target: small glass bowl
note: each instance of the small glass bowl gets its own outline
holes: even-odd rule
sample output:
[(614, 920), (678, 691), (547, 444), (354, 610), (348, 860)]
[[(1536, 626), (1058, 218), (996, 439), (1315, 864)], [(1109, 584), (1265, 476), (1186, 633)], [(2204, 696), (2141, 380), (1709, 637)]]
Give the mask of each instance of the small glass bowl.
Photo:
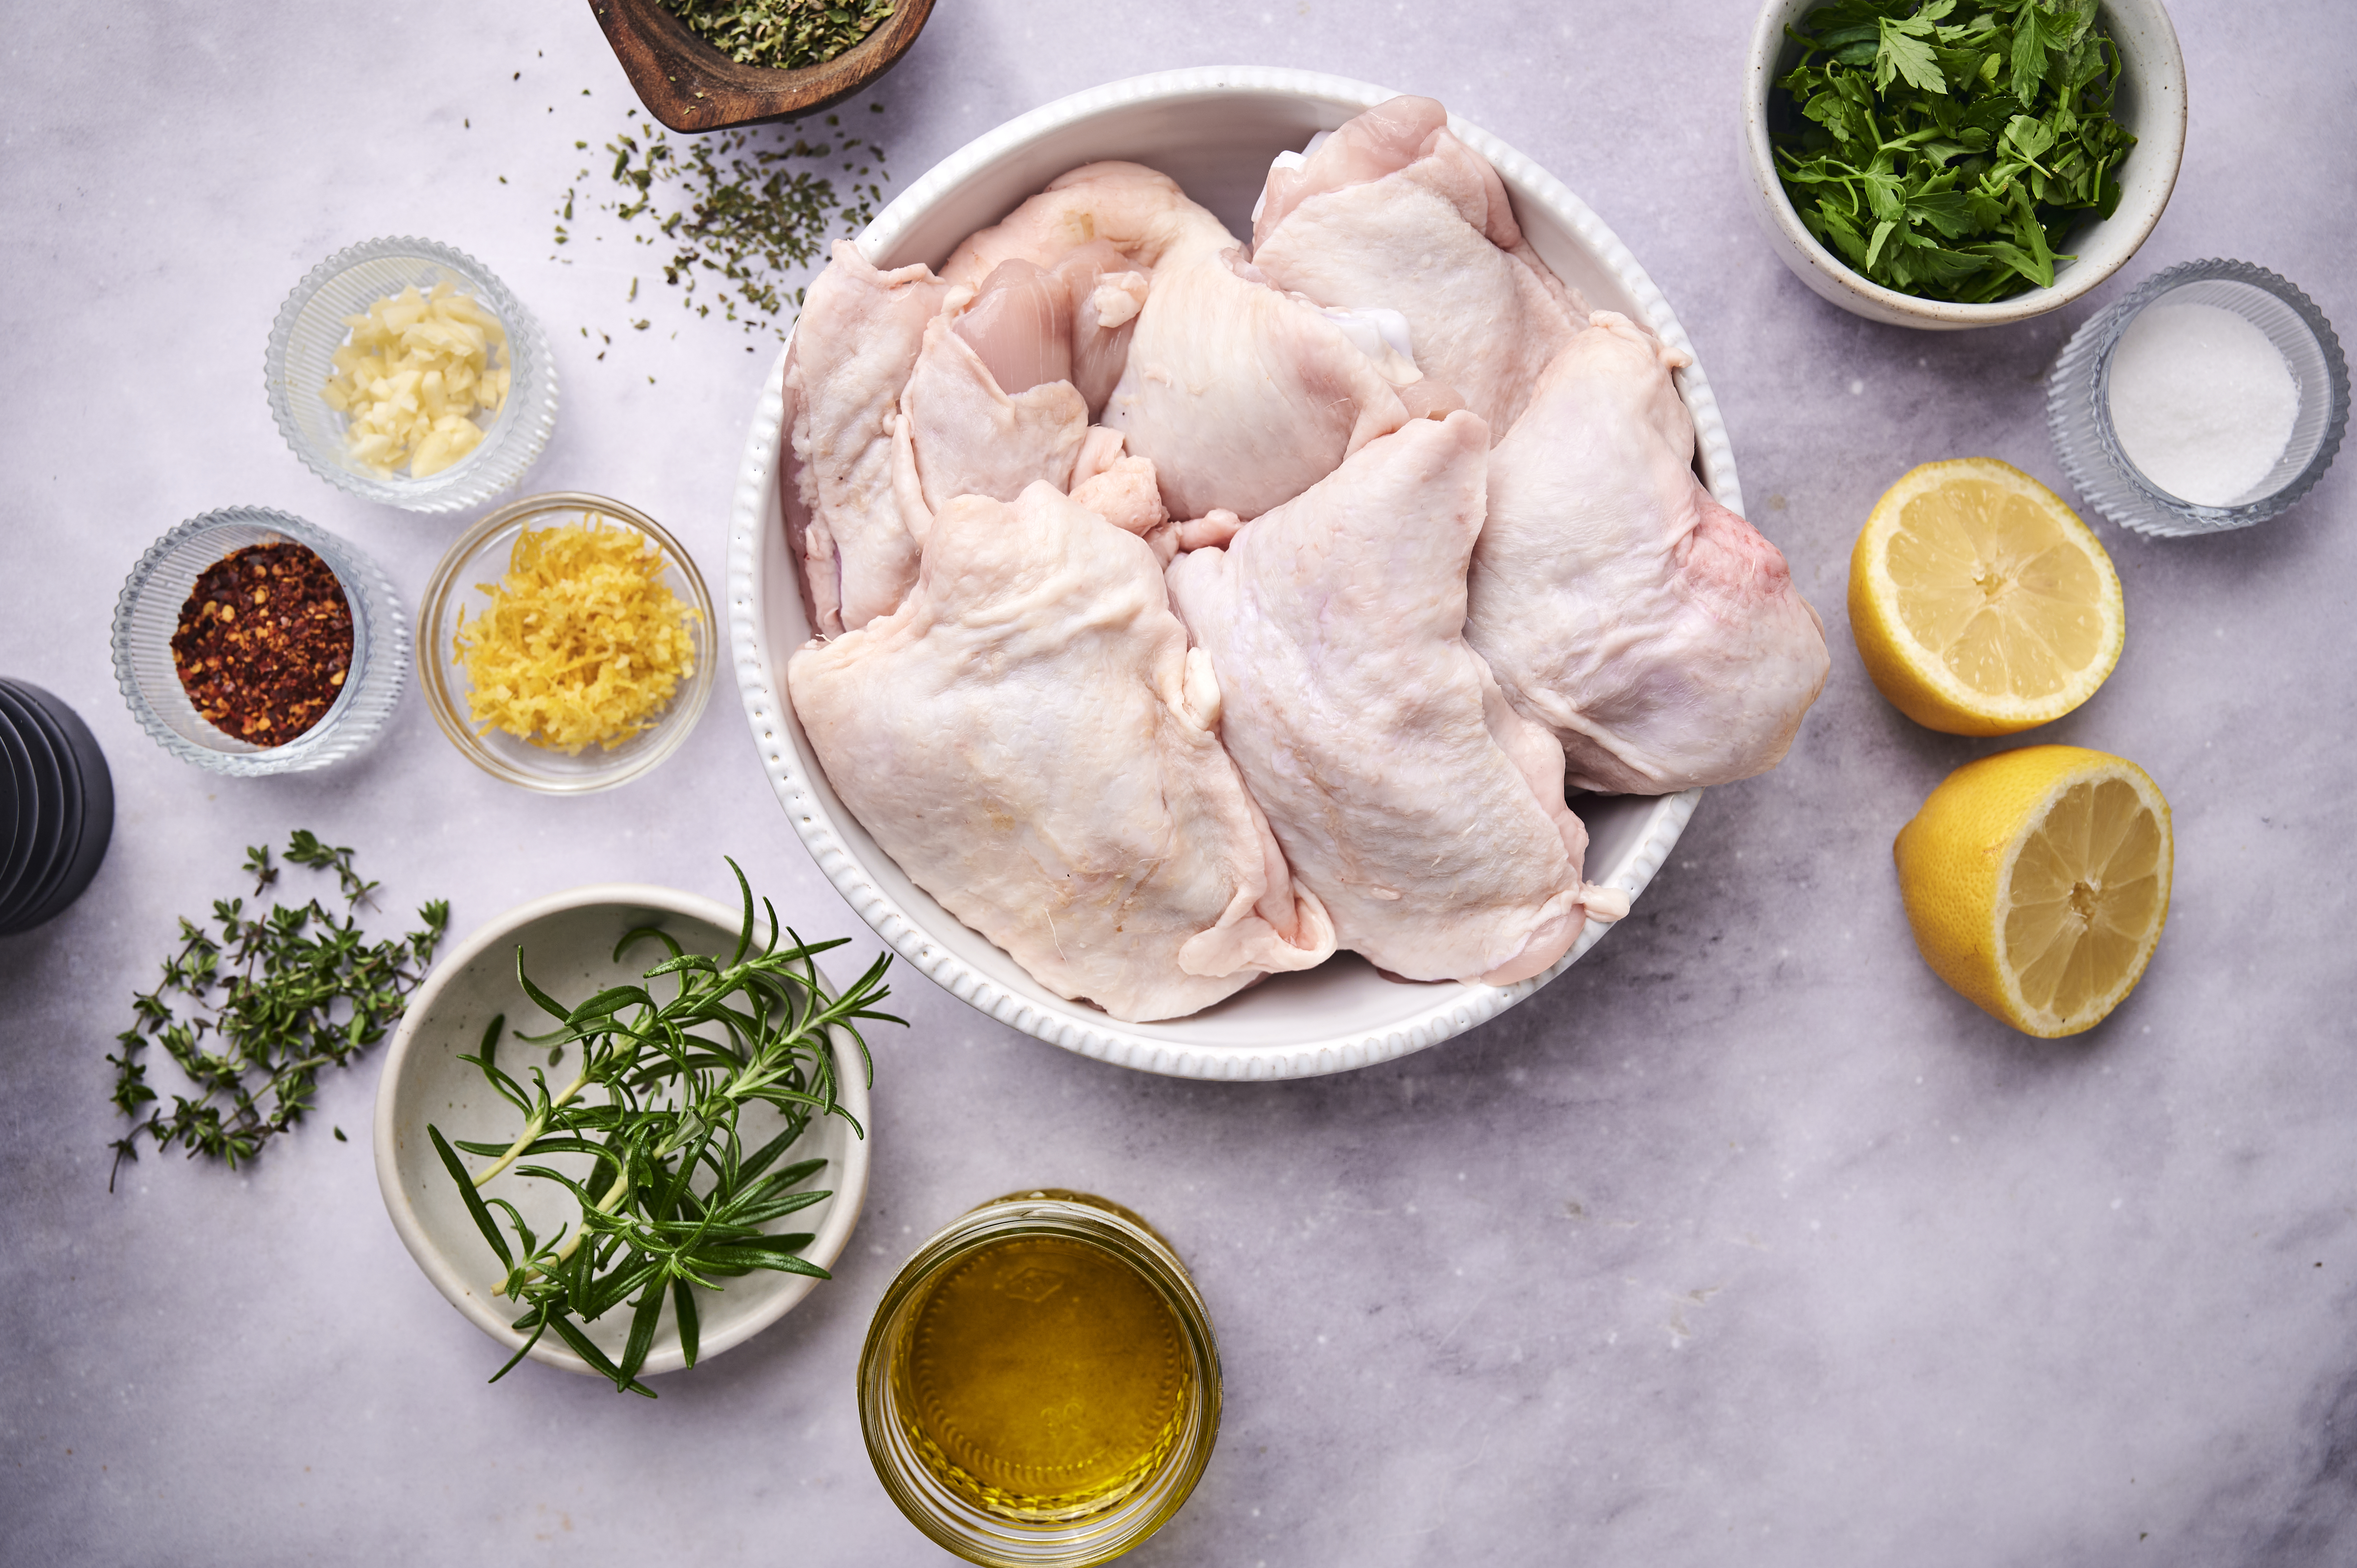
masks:
[[(179, 758), (228, 776), (247, 777), (310, 770), (342, 761), (372, 742), (395, 707), (406, 680), (410, 655), (409, 624), (385, 573), (353, 545), (292, 515), (264, 508), (233, 506), (183, 521), (157, 541), (134, 567), (118, 599), (111, 631), (117, 682), (133, 714), (156, 742)], [(199, 715), (180, 682), (170, 646), (183, 607), (202, 572), (237, 549), (282, 540), (302, 543), (324, 560), (343, 588), (353, 621), (351, 662), (340, 694), (317, 724), (289, 743), (264, 749), (219, 729)]]
[[(2269, 270), (2233, 260), (2210, 259), (2185, 263), (2155, 274), (2128, 295), (2086, 321), (2067, 344), (2049, 378), (2047, 402), (2049, 428), (2060, 463), (2083, 499), (2114, 523), (2157, 536), (2206, 534), (2240, 529), (2276, 518), (2301, 499), (2330, 467), (2350, 416), (2351, 385), (2346, 360), (2330, 322), (2301, 290)], [(2168, 492), (2147, 478), (2123, 452), (2112, 421), (2109, 381), (2114, 352), (2126, 330), (2143, 310), (2165, 298), (2173, 304), (2205, 304), (2234, 311), (2266, 332), (2298, 381), (2300, 405), (2287, 449), (2267, 476), (2239, 501), (2222, 506), (2194, 504)]]
[[(463, 252), (424, 239), (391, 236), (352, 246), (323, 261), (298, 284), (280, 310), (267, 345), (264, 376), (274, 418), (295, 454), (319, 478), (364, 499), (415, 511), (444, 514), (474, 507), (517, 484), (537, 458), (553, 431), (557, 403), (554, 364), (546, 340), (533, 316), (487, 268)], [(350, 337), (346, 318), (413, 285), (427, 292), (445, 281), (472, 296), (499, 319), (506, 334), (510, 392), (476, 449), (430, 478), (381, 477), (351, 460), (345, 443), (348, 417), (328, 406), (322, 391), (335, 371), (331, 357)]]
[[(434, 717), (445, 734), (471, 762), (507, 782), (549, 793), (581, 794), (615, 787), (654, 768), (684, 744), (707, 703), (713, 684), (716, 641), (713, 607), (703, 577), (681, 542), (646, 514), (610, 499), (580, 492), (549, 492), (518, 499), (485, 516), (454, 543), (437, 564), (420, 604), (421, 678)], [(457, 656), (455, 639), (462, 611), (470, 618), (482, 613), (493, 587), (506, 573), (514, 543), (523, 531), (580, 521), (585, 513), (633, 528), (660, 544), (667, 563), (660, 580), (695, 612), (690, 630), (695, 666), (655, 722), (615, 746), (589, 746), (576, 755), (533, 745), (500, 729), (479, 734), (468, 709), (469, 677)]]
[[(975, 1208), (928, 1240), (895, 1278), (878, 1305), (863, 1348), (857, 1385), (863, 1433), (876, 1473), (898, 1507), (928, 1537), (959, 1558), (993, 1568), (1085, 1568), (1111, 1561), (1139, 1544), (1176, 1514), (1202, 1476), (1216, 1441), (1221, 1412), (1221, 1369), (1207, 1307), (1176, 1252), (1134, 1212), (1099, 1197), (1060, 1188), (1012, 1194)], [(1079, 1517), (1020, 1518), (985, 1510), (935, 1476), (920, 1458), (895, 1373), (905, 1335), (945, 1272), (988, 1245), (1017, 1238), (1059, 1239), (1104, 1250), (1137, 1272), (1166, 1302), (1178, 1322), (1192, 1388), (1176, 1436), (1156, 1469), (1124, 1497)]]

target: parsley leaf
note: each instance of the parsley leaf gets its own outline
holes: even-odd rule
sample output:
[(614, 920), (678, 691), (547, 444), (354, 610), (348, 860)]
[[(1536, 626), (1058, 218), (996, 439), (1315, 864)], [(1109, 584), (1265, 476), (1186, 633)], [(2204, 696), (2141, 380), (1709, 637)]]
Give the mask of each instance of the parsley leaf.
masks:
[(1948, 88), (1931, 46), (1920, 35), (1932, 31), (1932, 24), (1918, 17), (1903, 23), (1885, 18), (1878, 20), (1879, 40), (1875, 68), (1875, 86), (1878, 91), (1888, 88), (1895, 75), (1905, 80), (1910, 86), (1945, 96)]

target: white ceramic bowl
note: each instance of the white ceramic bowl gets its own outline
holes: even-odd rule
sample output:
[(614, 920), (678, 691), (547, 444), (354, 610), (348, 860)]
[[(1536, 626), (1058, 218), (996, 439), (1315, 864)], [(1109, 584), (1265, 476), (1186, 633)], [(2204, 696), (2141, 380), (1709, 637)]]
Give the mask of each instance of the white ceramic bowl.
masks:
[(1921, 298), (1870, 283), (1817, 241), (1801, 222), (1778, 177), (1770, 139), (1770, 100), (1774, 82), (1788, 72), (1799, 51), (1783, 31), (1825, 0), (1767, 0), (1753, 31), (1738, 121), (1746, 193), (1756, 220), (1781, 261), (1815, 294), (1854, 314), (1891, 325), (1950, 330), (2009, 324), (2047, 314), (2093, 289), (2125, 264), (2150, 234), (2169, 198), (2181, 161), (2187, 120), (2185, 65), (2171, 22), (2160, 0), (2104, 0), (2097, 16), (2120, 49), (2124, 68), (2115, 102), (2115, 118), (2138, 138), (2123, 164), (2122, 198), (2113, 216), (2083, 226), (2070, 241), (2076, 260), (2057, 264), (2054, 284), (1989, 304), (1960, 304)]
[[(1131, 1025), (1045, 990), (1001, 950), (943, 910), (881, 851), (834, 793), (788, 702), (782, 664), (811, 636), (784, 533), (779, 488), (782, 354), (755, 412), (731, 515), (727, 596), (732, 646), (746, 711), (764, 766), (792, 824), (826, 875), (890, 947), (926, 975), (993, 1017), (1066, 1048), (1141, 1069), (1194, 1078), (1266, 1079), (1351, 1069), (1424, 1048), (1479, 1025), (1535, 991), (1593, 946), (1608, 928), (1590, 923), (1571, 953), (1544, 974), (1514, 985), (1395, 983), (1347, 953), (1309, 972), (1276, 976), (1190, 1018)], [(1164, 170), (1241, 235), (1272, 157), (1394, 95), (1372, 84), (1285, 69), (1204, 68), (1130, 79), (1061, 100), (1006, 124), (943, 160), (895, 199), (858, 240), (877, 265), (942, 264), (958, 241), (999, 219), (1060, 173), (1092, 159), (1132, 159)], [(1620, 241), (1566, 188), (1517, 152), (1460, 119), (1451, 126), (1497, 166), (1536, 252), (1595, 306), (1630, 313), (1682, 350), (1692, 347), (1664, 298)], [(1574, 804), (1591, 832), (1587, 876), (1637, 896), (1663, 863), (1701, 796), (1695, 790), (1662, 798), (1582, 799)], [(1699, 365), (1678, 377), (1697, 432), (1699, 472), (1722, 504), (1742, 510), (1730, 444)]]
[[(504, 1276), (426, 1134), (429, 1122), (452, 1142), (505, 1140), (520, 1130), (519, 1115), (461, 1056), (474, 1052), (491, 1016), (504, 1013), (509, 1029), (538, 1034), (555, 1026), (523, 993), (515, 977), (519, 945), (533, 982), (562, 1003), (580, 1002), (610, 984), (635, 981), (662, 953), (643, 947), (615, 962), (614, 946), (632, 928), (657, 924), (690, 951), (725, 954), (735, 949), (739, 912), (683, 892), (651, 886), (610, 883), (572, 889), (511, 909), (482, 928), (436, 964), (411, 1000), (382, 1068), (375, 1105), (373, 1151), (381, 1192), (400, 1239), (436, 1289), (511, 1355), (525, 1339), (509, 1325), (519, 1315), (514, 1304), (491, 1294)], [(802, 1257), (831, 1267), (847, 1243), (864, 1200), (870, 1149), (839, 1117), (815, 1118), (793, 1147), (795, 1158), (823, 1156), (829, 1164), (811, 1183), (834, 1196), (776, 1223), (771, 1229), (815, 1233)], [(699, 1365), (774, 1323), (821, 1283), (809, 1276), (759, 1271), (699, 1297)], [(543, 1237), (576, 1208), (561, 1187), (510, 1172), (485, 1191), (514, 1202)], [(841, 1102), (864, 1128), (870, 1126), (866, 1074), (856, 1046), (838, 1031), (834, 1039)], [(668, 1306), (645, 1372), (680, 1370), (684, 1356)], [(630, 1314), (625, 1306), (584, 1327), (595, 1344), (618, 1358), (627, 1339)], [(551, 1333), (533, 1348), (531, 1359), (572, 1371), (600, 1375)], [(511, 1073), (545, 1061), (547, 1054), (510, 1036), (502, 1040), (499, 1060)], [(748, 1136), (784, 1124), (757, 1107), (742, 1114)]]

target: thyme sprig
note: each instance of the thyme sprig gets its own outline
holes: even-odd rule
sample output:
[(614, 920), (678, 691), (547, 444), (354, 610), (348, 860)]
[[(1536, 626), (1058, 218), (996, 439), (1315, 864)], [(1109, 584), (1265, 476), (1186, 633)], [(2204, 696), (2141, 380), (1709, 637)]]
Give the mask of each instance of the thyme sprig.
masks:
[[(527, 1339), (490, 1380), (499, 1381), (551, 1330), (620, 1390), (655, 1396), (639, 1379), (669, 1299), (688, 1366), (698, 1359), (699, 1315), (694, 1292), (760, 1269), (828, 1278), (828, 1271), (799, 1256), (812, 1233), (773, 1234), (763, 1227), (833, 1196), (802, 1187), (826, 1165), (814, 1157), (775, 1168), (816, 1116), (840, 1116), (864, 1139), (864, 1129), (840, 1102), (829, 1031), (840, 1028), (856, 1043), (869, 1082), (873, 1065), (858, 1021), (903, 1022), (877, 1010), (889, 958), (882, 955), (850, 988), (830, 997), (813, 959), (843, 940), (806, 943), (780, 924), (765, 898), (770, 937), (756, 953), (754, 897), (733, 859), (744, 910), (735, 951), (726, 960), (685, 951), (674, 938), (651, 926), (627, 932), (614, 951), (616, 961), (642, 942), (659, 942), (668, 955), (643, 972), (642, 983), (612, 986), (569, 1009), (533, 983), (517, 950), (518, 983), (559, 1027), (516, 1039), (549, 1048), (551, 1068), (577, 1045), (579, 1064), (569, 1083), (552, 1090), (544, 1067), (531, 1067), (526, 1082), (500, 1065), (497, 1051), (507, 1020), (494, 1016), (470, 1061), (524, 1119), (510, 1143), (453, 1142), (429, 1123), (428, 1136), (505, 1274), (497, 1293), (526, 1305), (511, 1325)], [(507, 1171), (562, 1186), (577, 1204), (577, 1216), (544, 1239), (509, 1199), (481, 1190)], [(580, 1326), (628, 1301), (632, 1305), (628, 1338), (618, 1362)], [(754, 1103), (772, 1107), (785, 1126), (756, 1148), (746, 1147), (738, 1113)], [(575, 1175), (533, 1161), (561, 1155), (587, 1157), (588, 1170)], [(492, 1156), (492, 1164), (470, 1175), (459, 1153)], [(673, 994), (659, 1000), (653, 983), (668, 980)]]
[[(135, 1123), (113, 1146), (110, 1191), (122, 1162), (138, 1159), (140, 1139), (224, 1160), (233, 1168), (302, 1120), (323, 1068), (342, 1065), (386, 1034), (398, 1020), (449, 922), (447, 901), (430, 901), (417, 911), (422, 926), (398, 940), (368, 943), (352, 911), (379, 885), (356, 874), (351, 847), (328, 845), (308, 830), (296, 830), (285, 851), (286, 862), (335, 875), (347, 911), (339, 917), (316, 899), (247, 915), (243, 898), (215, 900), (210, 921), (179, 920), (179, 946), (164, 962), (161, 984), (134, 998), (135, 1025), (119, 1035), (113, 1103)], [(174, 1093), (168, 1113), (147, 1079), (143, 1053), (149, 1041), (159, 1043), (189, 1082), (192, 1093)], [(253, 875), (257, 900), (281, 875), (266, 845), (248, 847), (244, 869)]]

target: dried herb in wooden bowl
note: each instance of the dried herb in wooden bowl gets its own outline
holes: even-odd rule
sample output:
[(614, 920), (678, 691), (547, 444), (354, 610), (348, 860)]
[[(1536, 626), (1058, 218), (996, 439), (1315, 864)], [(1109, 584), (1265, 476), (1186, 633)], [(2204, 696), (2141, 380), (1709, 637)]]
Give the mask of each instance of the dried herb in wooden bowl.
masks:
[(894, 13), (890, 0), (660, 0), (665, 9), (680, 18), (690, 30), (740, 64), (770, 70), (796, 70), (823, 63), (861, 41)]

